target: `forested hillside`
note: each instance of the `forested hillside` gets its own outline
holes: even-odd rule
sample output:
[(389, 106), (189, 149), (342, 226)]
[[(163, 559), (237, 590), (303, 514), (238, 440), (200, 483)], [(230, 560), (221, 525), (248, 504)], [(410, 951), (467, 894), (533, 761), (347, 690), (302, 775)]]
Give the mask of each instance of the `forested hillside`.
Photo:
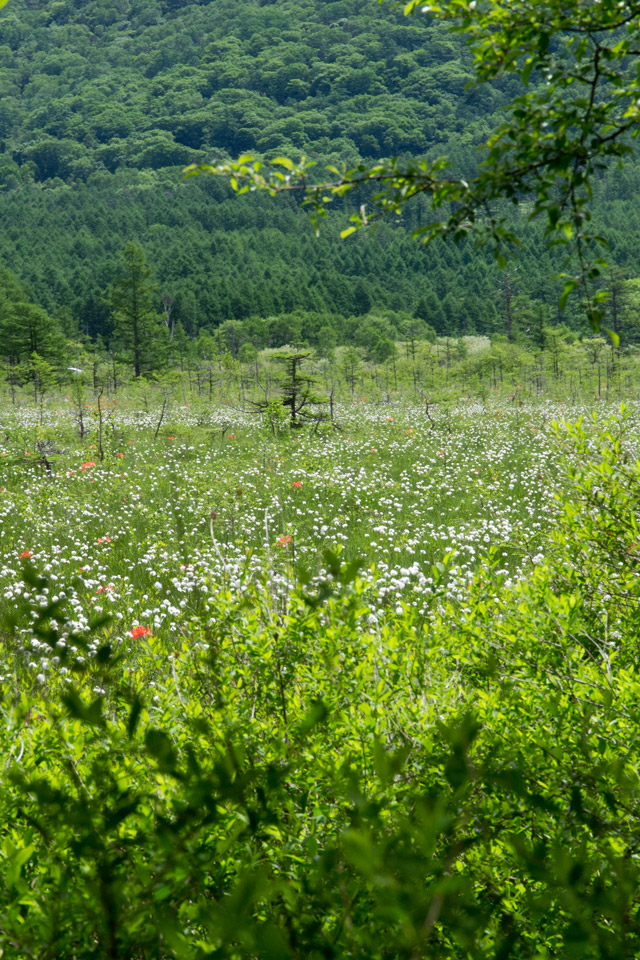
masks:
[[(429, 216), (419, 203), (400, 220), (369, 235), (337, 241), (346, 211), (333, 212), (319, 240), (314, 239), (306, 216), (290, 198), (233, 197), (224, 182), (180, 181), (183, 165), (251, 151), (267, 156), (304, 153), (324, 163), (342, 164), (376, 156), (449, 154), (457, 171), (472, 172), (480, 145), (518, 89), (512, 78), (495, 87), (468, 89), (470, 54), (443, 26), (367, 0), (217, 0), (207, 3), (143, 2), (13, 2), (0, 14), (0, 62), (3, 95), (0, 101), (0, 211), (4, 228), (0, 237), (1, 260), (27, 285), (30, 298), (64, 320), (67, 334), (111, 337), (111, 319), (105, 295), (117, 272), (118, 254), (130, 240), (142, 244), (157, 281), (158, 311), (163, 293), (188, 334), (215, 327), (225, 320), (302, 313), (321, 315), (340, 332), (342, 318), (365, 315), (374, 309), (416, 313), (441, 333), (505, 332), (505, 275), (496, 269), (488, 252), (441, 244), (427, 250), (410, 241), (409, 234)], [(508, 272), (517, 324), (525, 331), (542, 309), (546, 321), (581, 322), (576, 304), (561, 318), (557, 313), (557, 286), (551, 279), (564, 260), (547, 255), (540, 229), (526, 226), (526, 211), (520, 214), (526, 242)], [(611, 259), (627, 277), (638, 274), (635, 257), (640, 232), (635, 205), (637, 166), (610, 174), (599, 186), (595, 214), (612, 245)]]

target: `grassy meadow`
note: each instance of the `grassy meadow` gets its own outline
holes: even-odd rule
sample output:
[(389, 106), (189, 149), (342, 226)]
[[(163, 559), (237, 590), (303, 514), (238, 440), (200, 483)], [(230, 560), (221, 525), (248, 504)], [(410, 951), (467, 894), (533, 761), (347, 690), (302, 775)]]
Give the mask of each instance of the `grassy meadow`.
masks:
[(519, 576), (539, 554), (541, 532), (553, 507), (555, 449), (550, 428), (555, 411), (548, 403), (529, 409), (511, 404), (461, 401), (447, 411), (440, 427), (433, 428), (418, 405), (347, 403), (338, 411), (339, 428), (318, 436), (303, 430), (274, 440), (259, 418), (249, 412), (199, 409), (179, 404), (157, 438), (153, 438), (160, 409), (142, 418), (136, 411), (106, 408), (111, 421), (100, 462), (95, 443), (79, 445), (68, 410), (50, 409), (40, 430), (52, 436), (51, 475), (43, 465), (37, 442), (25, 450), (21, 440), (35, 430), (27, 410), (5, 411), (6, 430), (21, 439), (3, 442), (2, 577), (6, 600), (11, 600), (22, 553), (56, 582), (79, 579), (83, 586), (73, 595), (79, 619), (98, 607), (114, 612), (123, 631), (140, 621), (166, 633), (185, 627), (212, 583), (228, 583), (238, 589), (243, 580), (267, 577), (275, 595), (287, 596), (298, 565), (321, 577), (325, 549), (339, 550), (344, 561), (362, 557), (376, 611), (405, 602), (426, 616), (435, 591), (433, 564), (446, 561), (448, 594), (463, 598), (467, 581), (492, 546), (506, 577)]
[(7, 958), (404, 957), (627, 957), (640, 946), (637, 836), (640, 819), (637, 734), (640, 700), (636, 666), (640, 406), (633, 400), (620, 412), (620, 397), (521, 395), (508, 383), (488, 397), (442, 385), (440, 400), (417, 396), (407, 377), (397, 391), (366, 399), (343, 382), (330, 419), (295, 430), (243, 399), (243, 384), (226, 396), (182, 386), (131, 388), (98, 398), (87, 386), (30, 400), (24, 391), (0, 406), (0, 588), (3, 644), (0, 650), (0, 739), (4, 768), (0, 797), (0, 955)]

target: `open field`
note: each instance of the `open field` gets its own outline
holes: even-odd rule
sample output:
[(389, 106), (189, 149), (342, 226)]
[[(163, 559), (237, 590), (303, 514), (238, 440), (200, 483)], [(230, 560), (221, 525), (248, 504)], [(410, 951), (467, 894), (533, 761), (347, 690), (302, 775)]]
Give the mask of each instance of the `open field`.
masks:
[[(141, 622), (167, 634), (187, 626), (190, 616), (214, 583), (238, 586), (248, 577), (268, 578), (274, 592), (286, 597), (298, 564), (321, 576), (325, 549), (339, 549), (344, 560), (364, 559), (364, 573), (373, 584), (370, 601), (376, 613), (405, 602), (425, 616), (443, 581), (432, 565), (446, 562), (446, 595), (463, 601), (467, 582), (491, 546), (506, 578), (519, 577), (541, 554), (541, 533), (554, 509), (556, 449), (550, 425), (560, 409), (546, 403), (525, 408), (514, 403), (461, 402), (435, 414), (435, 429), (418, 406), (351, 404), (339, 409), (339, 429), (319, 436), (303, 431), (274, 441), (258, 416), (223, 407), (213, 412), (178, 406), (155, 440), (158, 412), (115, 410), (101, 462), (94, 443), (78, 444), (69, 413), (51, 408), (41, 427), (34, 411), (4, 412), (5, 442), (0, 446), (3, 490), (0, 581), (5, 602), (11, 602), (22, 552), (29, 551), (32, 562), (55, 582), (80, 581), (73, 598), (76, 623), (86, 623), (90, 612), (112, 611), (122, 631)], [(49, 436), (48, 473), (33, 435)], [(577, 418), (576, 407), (563, 411)]]
[(636, 556), (640, 407), (600, 403), (581, 429), (553, 428), (557, 418), (575, 421), (589, 412), (579, 403), (462, 400), (438, 406), (338, 402), (335, 425), (275, 433), (255, 411), (195, 402), (169, 405), (162, 423), (156, 405), (106, 405), (100, 437), (94, 408), (87, 410), (87, 434), (81, 444), (70, 404), (4, 406), (0, 415), (0, 592), (4, 641), (0, 655), (0, 746), (3, 755), (0, 926), (4, 957), (124, 958), (461, 957), (573, 957), (632, 956), (639, 941), (637, 928), (616, 919), (637, 908), (640, 868), (633, 844), (640, 821), (637, 731), (640, 687), (635, 678), (638, 633)]

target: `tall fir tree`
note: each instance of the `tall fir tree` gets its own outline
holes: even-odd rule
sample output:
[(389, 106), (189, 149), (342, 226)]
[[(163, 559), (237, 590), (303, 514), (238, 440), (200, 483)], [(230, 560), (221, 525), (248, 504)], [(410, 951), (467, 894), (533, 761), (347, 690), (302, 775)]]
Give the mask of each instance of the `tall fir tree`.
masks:
[(120, 268), (119, 275), (109, 291), (109, 300), (114, 322), (114, 338), (121, 343), (132, 359), (136, 379), (141, 373), (153, 365), (152, 359), (157, 350), (158, 342), (161, 338), (161, 321), (154, 307), (154, 288), (152, 272), (146, 261), (143, 249), (137, 244), (129, 242), (120, 255)]

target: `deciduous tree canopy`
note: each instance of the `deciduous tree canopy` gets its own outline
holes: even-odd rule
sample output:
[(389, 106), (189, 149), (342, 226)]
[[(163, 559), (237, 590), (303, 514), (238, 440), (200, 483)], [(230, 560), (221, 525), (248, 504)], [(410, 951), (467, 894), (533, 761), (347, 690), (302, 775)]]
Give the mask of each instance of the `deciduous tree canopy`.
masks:
[[(403, 6), (405, 14), (423, 13), (436, 23), (449, 23), (456, 34), (464, 37), (474, 54), (473, 67), (477, 83), (495, 82), (511, 75), (521, 81), (521, 92), (511, 101), (506, 120), (498, 124), (486, 141), (483, 161), (472, 177), (463, 179), (447, 159), (419, 160), (400, 158), (371, 165), (328, 167), (330, 180), (310, 182), (309, 173), (314, 161), (295, 163), (283, 156), (270, 161), (276, 171), (248, 155), (231, 164), (196, 166), (192, 172), (205, 171), (227, 175), (238, 192), (262, 188), (272, 191), (303, 190), (316, 218), (324, 216), (328, 201), (373, 183), (373, 217), (390, 212), (398, 214), (409, 200), (426, 193), (437, 216), (414, 232), (427, 241), (448, 232), (458, 239), (473, 230), (490, 237), (497, 247), (517, 239), (499, 201), (531, 201), (531, 217), (543, 216), (551, 243), (575, 240), (581, 271), (578, 277), (567, 277), (562, 301), (579, 283), (585, 284), (588, 316), (598, 326), (604, 315), (599, 294), (592, 298), (585, 282), (598, 278), (600, 262), (587, 263), (586, 250), (591, 243), (603, 241), (590, 227), (593, 178), (613, 160), (619, 161), (631, 154), (640, 114), (640, 81), (632, 66), (640, 51), (640, 4), (624, 2), (585, 3), (581, 0), (539, 2), (478, 2), (474, 0), (447, 0), (431, 3), (411, 0)], [(342, 236), (370, 223), (372, 216), (363, 205)]]
[[(0, 13), (0, 216), (0, 259), (29, 286), (29, 298), (53, 315), (65, 310), (78, 331), (109, 341), (114, 330), (104, 296), (116, 275), (118, 254), (129, 240), (142, 245), (161, 293), (176, 301), (172, 317), (191, 335), (229, 320), (327, 312), (345, 319), (373, 308), (419, 314), (440, 332), (503, 330), (494, 292), (498, 283), (489, 252), (475, 250), (475, 232), (488, 234), (505, 249), (514, 235), (519, 236), (520, 294), (555, 319), (562, 286), (551, 278), (563, 272), (568, 289), (588, 271), (589, 234), (604, 235), (610, 246), (607, 259), (626, 279), (638, 276), (637, 161), (628, 153), (635, 127), (634, 6), (564, 4), (448, 3), (405, 17), (402, 8), (367, 0), (218, 0), (214, 3), (144, 1), (135, 5), (63, 0), (43, 7), (14, 0)], [(239, 189), (266, 182), (275, 189), (292, 188), (301, 153), (317, 162), (304, 183), (328, 175), (335, 189), (309, 195), (321, 214), (325, 195), (333, 200), (327, 236), (315, 243), (294, 201), (274, 204), (252, 192), (236, 203), (227, 182), (179, 180), (184, 166), (194, 162), (234, 176)], [(401, 210), (374, 238), (360, 237), (342, 245), (330, 242), (340, 231), (373, 220), (379, 210)], [(583, 270), (566, 264), (566, 250), (544, 252), (544, 230), (554, 239), (579, 241), (586, 261)], [(436, 242), (426, 253), (408, 243), (412, 232), (430, 239), (448, 231), (462, 239), (458, 248)], [(562, 319), (577, 327), (585, 317), (577, 297), (567, 302)], [(599, 319), (594, 293), (605, 292), (608, 280), (592, 277), (591, 317)], [(489, 141), (488, 166), (480, 167), (479, 147)], [(292, 158), (293, 171), (271, 163), (280, 156)], [(349, 225), (347, 216), (364, 202), (364, 211)], [(346, 193), (361, 186), (357, 204)], [(527, 223), (531, 212), (543, 215), (539, 223)], [(255, 162), (233, 164), (244, 153)]]

